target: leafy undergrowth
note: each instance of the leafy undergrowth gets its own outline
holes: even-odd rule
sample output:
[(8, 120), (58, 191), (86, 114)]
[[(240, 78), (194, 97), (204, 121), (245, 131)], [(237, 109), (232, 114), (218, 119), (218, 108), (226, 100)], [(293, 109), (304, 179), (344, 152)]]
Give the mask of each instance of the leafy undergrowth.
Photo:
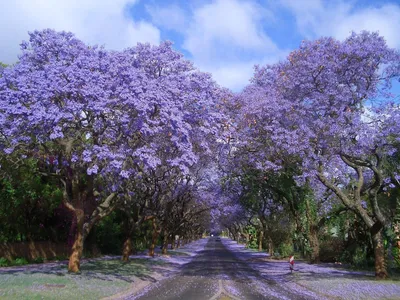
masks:
[(288, 261), (279, 260), (273, 260), (265, 253), (246, 249), (242, 246), (230, 240), (224, 239), (224, 244), (230, 249), (235, 252), (240, 259), (244, 260), (261, 273), (266, 280), (273, 280), (285, 288), (294, 292), (304, 293), (308, 290), (320, 296), (321, 299), (399, 299), (400, 291), (400, 281), (398, 276), (394, 276), (389, 280), (381, 281), (375, 280), (373, 271), (356, 271), (339, 265), (329, 264), (318, 264), (312, 265), (305, 262), (296, 260), (294, 273), (290, 273)]
[(98, 299), (109, 296), (114, 295), (132, 288), (137, 282), (142, 281), (155, 282), (160, 275), (164, 276), (178, 269), (181, 264), (188, 262), (195, 251), (204, 246), (204, 241), (197, 241), (181, 249), (170, 251), (164, 256), (157, 254), (155, 258), (150, 258), (144, 255), (131, 256), (131, 261), (127, 262), (120, 261), (120, 257), (110, 257), (106, 256), (101, 259), (93, 259), (84, 261), (81, 266), (81, 274), (68, 274), (66, 262), (37, 265), (31, 265), (8, 268), (0, 268), (0, 299)]

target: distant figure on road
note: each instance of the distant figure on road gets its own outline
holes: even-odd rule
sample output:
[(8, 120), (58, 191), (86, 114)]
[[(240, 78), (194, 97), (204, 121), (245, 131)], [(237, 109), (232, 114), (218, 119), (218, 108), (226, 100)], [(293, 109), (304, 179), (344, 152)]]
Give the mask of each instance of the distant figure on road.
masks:
[(289, 264), (291, 273), (293, 272), (294, 268), (294, 257), (292, 254), (289, 258)]

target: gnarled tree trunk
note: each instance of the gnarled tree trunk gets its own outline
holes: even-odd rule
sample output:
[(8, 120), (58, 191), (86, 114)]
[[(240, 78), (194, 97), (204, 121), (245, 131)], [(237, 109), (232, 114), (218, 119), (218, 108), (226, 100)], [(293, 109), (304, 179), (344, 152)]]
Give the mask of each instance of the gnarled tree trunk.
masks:
[(160, 231), (157, 228), (157, 226), (155, 218), (153, 218), (152, 221), (152, 225), (153, 229), (152, 236), (151, 244), (150, 245), (148, 255), (152, 257), (154, 257), (155, 253), (155, 249), (158, 237)]
[(398, 222), (396, 222), (393, 227), (394, 228), (395, 238), (395, 242), (394, 247), (397, 248), (396, 254), (397, 252), (397, 257), (394, 259), (399, 262), (400, 262), (400, 221)]
[[(371, 165), (369, 161), (368, 161), (360, 166), (356, 164), (360, 162), (360, 159), (355, 160), (349, 156), (342, 155), (342, 160), (356, 171), (358, 175), (358, 181), (357, 186), (352, 197), (348, 197), (342, 190), (327, 179), (323, 173), (322, 163), (319, 169), (318, 177), (323, 184), (330, 189), (337, 195), (344, 205), (360, 216), (366, 226), (369, 228), (373, 243), (375, 262), (375, 277), (378, 279), (383, 279), (388, 277), (385, 252), (382, 235), (382, 229), (386, 223), (386, 219), (379, 208), (378, 201), (378, 193), (383, 184), (383, 177), (382, 173), (379, 169), (381, 160), (377, 152), (376, 154), (377, 160), (377, 166)], [(363, 167), (367, 166), (373, 171), (375, 179), (369, 190), (368, 197), (371, 203), (373, 215), (373, 219), (367, 210), (362, 207), (361, 202), (361, 194), (364, 183)]]
[(310, 229), (309, 235), (310, 249), (311, 247), (310, 258), (310, 263), (319, 263), (320, 261), (320, 252), (319, 245), (318, 232), (314, 225), (312, 225)]
[(171, 241), (171, 250), (174, 250), (176, 247), (176, 235), (172, 234)]
[(272, 256), (274, 255), (274, 245), (272, 240), (269, 236), (268, 238), (268, 247), (269, 255)]
[(258, 242), (258, 251), (262, 252), (260, 251), (262, 251), (262, 247), (263, 243), (264, 234), (263, 230), (260, 230)]
[(388, 278), (388, 275), (386, 265), (385, 249), (383, 243), (382, 230), (381, 230), (377, 233), (372, 235), (372, 239), (374, 248), (375, 264), (375, 277), (379, 279), (384, 279)]
[(318, 228), (316, 224), (315, 225), (315, 220), (312, 213), (309, 201), (309, 199), (306, 199), (306, 215), (309, 229), (308, 230), (308, 236), (309, 244), (311, 249), (310, 256), (310, 263), (319, 263), (320, 261), (319, 241), (318, 236)]
[(162, 254), (165, 255), (167, 254), (168, 242), (168, 233), (165, 229), (164, 231), (163, 242), (162, 250)]
[(127, 262), (129, 261), (129, 257), (132, 253), (133, 246), (132, 239), (130, 236), (128, 236), (125, 241), (123, 245), (122, 261)]
[(78, 273), (80, 269), (80, 260), (82, 256), (83, 251), (84, 235), (83, 229), (84, 219), (84, 213), (82, 209), (75, 209), (76, 225), (76, 230), (75, 239), (72, 248), (71, 254), (69, 259), (68, 270), (69, 272)]

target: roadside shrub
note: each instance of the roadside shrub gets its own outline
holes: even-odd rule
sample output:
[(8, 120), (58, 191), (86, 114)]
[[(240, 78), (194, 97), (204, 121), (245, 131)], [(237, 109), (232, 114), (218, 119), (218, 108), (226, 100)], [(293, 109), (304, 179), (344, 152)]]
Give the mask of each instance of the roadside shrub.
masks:
[(246, 247), (249, 248), (254, 249), (258, 248), (257, 235), (257, 231), (255, 227), (251, 225), (247, 225), (249, 226), (246, 226), (245, 231), (248, 236), (248, 239)]
[(349, 261), (348, 257), (347, 259), (346, 257), (346, 253), (344, 256), (344, 245), (343, 241), (339, 238), (335, 237), (330, 237), (323, 240), (320, 244), (320, 260), (323, 262), (339, 262), (337, 261), (344, 262)]
[(29, 262), (24, 258), (17, 258), (11, 262), (12, 265), (19, 266), (29, 264)]
[(294, 250), (292, 244), (287, 243), (283, 243), (278, 246), (278, 251), (280, 255), (280, 256), (284, 257), (288, 257), (292, 254)]
[(44, 263), (44, 258), (42, 257), (38, 257), (32, 260), (33, 263), (38, 264)]
[(59, 261), (68, 260), (68, 256), (61, 255), (56, 255), (58, 256), (54, 256), (54, 258), (51, 259), (53, 260)]
[(367, 255), (366, 249), (360, 248), (362, 247), (357, 247), (357, 248), (353, 254), (352, 259), (352, 263), (355, 267), (362, 268), (366, 268), (370, 267), (374, 265), (374, 258)]
[(2, 257), (0, 259), (0, 267), (6, 267), (10, 265), (10, 263), (6, 258)]
[(392, 255), (395, 265), (395, 267), (400, 269), (400, 249), (396, 247), (393, 247), (392, 250)]
[(113, 254), (117, 255), (121, 254), (121, 251), (123, 243), (123, 229), (121, 225), (122, 221), (119, 212), (114, 212), (104, 218), (97, 224), (96, 229), (96, 241), (101, 253), (106, 254)]

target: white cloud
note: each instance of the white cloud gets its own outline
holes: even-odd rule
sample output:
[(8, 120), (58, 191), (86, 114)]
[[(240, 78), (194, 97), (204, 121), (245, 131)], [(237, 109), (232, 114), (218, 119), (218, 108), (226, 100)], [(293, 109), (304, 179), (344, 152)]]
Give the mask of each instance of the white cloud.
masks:
[(267, 11), (255, 3), (233, 0), (217, 0), (217, 1), (207, 4), (196, 9), (193, 14), (193, 19), (189, 27), (186, 32), (186, 38), (183, 46), (197, 58), (202, 58), (206, 59), (218, 52), (211, 51), (216, 44), (234, 47), (237, 49), (245, 49), (255, 51), (275, 51), (277, 48), (270, 38), (263, 32), (261, 25), (261, 21), (265, 20), (266, 16), (270, 16)]
[(346, 3), (343, 1), (332, 1), (312, 0), (308, 1), (288, 0), (281, 0), (281, 4), (291, 10), (295, 16), (299, 31), (308, 38), (315, 38), (321, 36), (332, 36), (342, 40), (349, 36), (352, 31), (359, 32), (363, 30), (374, 31), (378, 31), (386, 40), (390, 47), (400, 48), (400, 35), (398, 34), (400, 30), (400, 6), (393, 4), (386, 4), (379, 7), (369, 7), (355, 8), (351, 3)]
[(274, 18), (270, 11), (253, 1), (225, 0), (217, 0), (209, 2), (197, 2), (198, 5), (193, 5), (190, 12), (186, 12), (175, 5), (165, 6), (147, 6), (147, 10), (152, 17), (152, 21), (156, 24), (175, 31), (183, 36), (183, 48), (191, 54), (191, 59), (200, 70), (212, 73), (214, 79), (221, 85), (238, 91), (248, 83), (253, 74), (253, 67), (256, 61), (260, 62), (266, 57), (271, 56), (275, 57), (280, 53), (278, 48), (263, 30), (263, 22), (268, 22)]
[(202, 70), (212, 73), (215, 80), (221, 85), (233, 90), (238, 91), (248, 84), (250, 79), (253, 75), (253, 68), (255, 64), (266, 60), (275, 59), (282, 53), (262, 28), (263, 22), (268, 22), (273, 19), (272, 13), (255, 2), (232, 0), (217, 0), (194, 9), (190, 24), (184, 32), (185, 39), (182, 46), (192, 54), (194, 63)]
[(348, 36), (351, 30), (358, 32), (363, 30), (378, 31), (383, 36), (384, 36), (387, 42), (390, 47), (400, 48), (400, 7), (393, 5), (386, 5), (379, 8), (367, 8), (357, 13), (349, 15), (349, 18), (343, 19), (333, 31), (333, 35), (340, 39), (343, 39)]
[(253, 59), (246, 61), (231, 61), (227, 63), (221, 64), (216, 63), (212, 64), (212, 61), (196, 65), (200, 70), (208, 72), (212, 74), (214, 80), (220, 84), (221, 86), (229, 88), (235, 92), (239, 92), (242, 88), (250, 83), (250, 79), (254, 76), (254, 66), (258, 64), (259, 65), (273, 64), (285, 58), (291, 51), (287, 49), (285, 50), (281, 50), (274, 53), (268, 53), (263, 56), (253, 57)]
[(36, 0), (0, 0), (8, 3), (1, 6), (2, 16), (0, 20), (0, 45), (3, 49), (0, 53), (0, 62), (12, 63), (16, 61), (20, 42), (28, 39), (28, 31), (50, 28), (57, 30), (71, 31), (79, 38), (87, 43), (104, 45), (109, 49), (121, 49), (136, 45), (137, 42), (148, 42), (157, 44), (160, 40), (160, 31), (150, 23), (134, 20), (126, 14), (126, 9), (136, 4), (137, 0)]
[(248, 84), (250, 79), (253, 75), (253, 68), (255, 64), (252, 62), (244, 63), (236, 62), (238, 63), (233, 63), (218, 67), (213, 66), (209, 66), (201, 67), (201, 70), (206, 70), (212, 74), (213, 78), (219, 85), (230, 88), (235, 91), (239, 91), (242, 87)]

